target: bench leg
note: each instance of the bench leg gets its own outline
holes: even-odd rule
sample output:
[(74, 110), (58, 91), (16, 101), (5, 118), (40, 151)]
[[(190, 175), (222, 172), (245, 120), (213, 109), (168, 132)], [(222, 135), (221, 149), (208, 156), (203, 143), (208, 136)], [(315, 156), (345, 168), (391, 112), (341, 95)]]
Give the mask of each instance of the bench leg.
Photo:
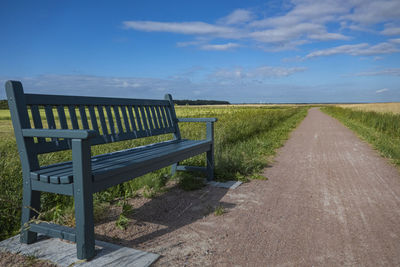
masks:
[(212, 149), (206, 152), (207, 170), (207, 180), (210, 181), (214, 179), (214, 150), (212, 147)]
[(24, 182), (23, 191), (22, 211), (21, 220), (21, 227), (20, 242), (22, 243), (29, 244), (34, 243), (37, 239), (37, 233), (29, 230), (28, 222), (34, 217), (38, 214), (33, 210), (40, 211), (40, 192), (31, 190), (29, 182)]
[(171, 176), (174, 176), (177, 170), (178, 163), (174, 163), (176, 164), (171, 165)]
[(212, 144), (209, 151), (206, 152), (207, 170), (207, 180), (210, 181), (214, 179), (214, 123), (212, 122), (207, 122), (206, 127), (206, 139), (212, 141)]
[(72, 142), (73, 164), (74, 184), (75, 215), (76, 227), (76, 234), (77, 256), (78, 259), (89, 259), (95, 256), (94, 222), (93, 213), (93, 195), (92, 188), (91, 165), (90, 146), (88, 140), (81, 140), (73, 139)]
[(93, 210), (93, 199), (92, 194), (83, 194), (75, 193), (75, 205), (76, 235), (77, 257), (79, 259), (89, 259), (95, 256), (95, 244), (94, 233)]

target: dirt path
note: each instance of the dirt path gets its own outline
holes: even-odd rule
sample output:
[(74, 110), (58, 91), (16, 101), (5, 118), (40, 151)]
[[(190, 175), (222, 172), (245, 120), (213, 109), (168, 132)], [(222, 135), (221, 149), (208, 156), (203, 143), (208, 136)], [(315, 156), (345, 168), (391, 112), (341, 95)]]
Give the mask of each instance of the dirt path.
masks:
[[(320, 266), (333, 265), (357, 265), (376, 266), (400, 264), (400, 178), (397, 170), (391, 166), (366, 144), (358, 139), (353, 133), (338, 122), (317, 109), (311, 109), (308, 115), (276, 157), (276, 163), (264, 173), (269, 179), (268, 183), (254, 182), (240, 188), (242, 194), (253, 194), (253, 201), (246, 204), (246, 208), (232, 211), (225, 231), (219, 230), (219, 235), (229, 234), (224, 243), (219, 245), (218, 252), (214, 259), (214, 263), (248, 265)], [(228, 251), (223, 251), (224, 245)]]
[[(189, 194), (178, 191), (169, 192), (164, 196), (150, 201), (154, 213), (150, 214), (147, 207), (142, 214), (139, 209), (131, 219), (135, 221), (128, 231), (121, 232), (120, 243), (155, 252), (164, 255), (155, 265), (270, 266), (323, 266), (362, 265), (367, 266), (400, 265), (400, 176), (398, 171), (340, 123), (316, 109), (311, 109), (307, 117), (293, 133), (287, 143), (279, 152), (272, 167), (267, 168), (264, 174), (270, 179), (266, 181), (253, 181), (231, 191), (209, 187)], [(219, 204), (223, 205), (228, 213), (221, 216), (210, 215), (203, 217), (198, 215), (200, 211)], [(106, 231), (107, 224), (97, 226), (96, 231)], [(134, 233), (127, 237), (126, 232)]]

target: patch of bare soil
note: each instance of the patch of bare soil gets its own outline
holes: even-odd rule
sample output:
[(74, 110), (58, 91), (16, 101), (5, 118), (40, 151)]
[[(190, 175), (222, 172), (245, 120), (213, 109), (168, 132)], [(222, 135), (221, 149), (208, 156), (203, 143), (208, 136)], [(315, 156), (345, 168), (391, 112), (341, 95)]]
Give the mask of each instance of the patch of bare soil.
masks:
[(218, 208), (228, 214), (237, 205), (225, 200), (228, 189), (207, 186), (197, 191), (184, 191), (176, 186), (172, 186), (168, 191), (152, 199), (148, 199), (141, 197), (132, 198), (127, 202), (134, 208), (128, 217), (129, 222), (125, 230), (116, 227), (117, 220), (122, 208), (115, 206), (111, 207), (110, 215), (100, 222), (96, 224), (95, 231), (97, 239), (125, 246), (156, 253), (162, 256), (155, 265), (211, 265), (215, 237), (208, 231), (213, 227), (224, 222), (224, 214), (220, 216), (215, 215), (214, 211)]

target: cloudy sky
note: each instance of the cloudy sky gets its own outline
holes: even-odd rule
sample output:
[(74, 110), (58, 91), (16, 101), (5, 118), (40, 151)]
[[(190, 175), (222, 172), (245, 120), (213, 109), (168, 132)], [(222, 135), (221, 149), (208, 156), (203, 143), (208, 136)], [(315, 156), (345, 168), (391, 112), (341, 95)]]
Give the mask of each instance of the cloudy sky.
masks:
[[(0, 83), (10, 79), (22, 80), (26, 92), (130, 97), (135, 98), (163, 98), (164, 93), (171, 93), (176, 99), (212, 99), (227, 100), (233, 103), (322, 102), (367, 102), (400, 101), (400, 0), (340, 0), (318, 1), (314, 0), (262, 1), (249, 0), (155, 1), (36, 1), (4, 0), (0, 2)], [(0, 90), (0, 98), (5, 99), (4, 90)]]

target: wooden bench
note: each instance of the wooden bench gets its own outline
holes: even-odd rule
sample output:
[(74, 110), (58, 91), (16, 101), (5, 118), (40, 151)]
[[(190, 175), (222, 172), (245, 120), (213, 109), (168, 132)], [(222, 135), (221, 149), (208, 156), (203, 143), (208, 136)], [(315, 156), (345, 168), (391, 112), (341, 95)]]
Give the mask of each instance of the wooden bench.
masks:
[[(214, 158), (214, 123), (217, 118), (177, 119), (171, 95), (167, 94), (164, 100), (154, 100), (54, 95), (24, 94), (22, 84), (17, 81), (8, 81), (5, 86), (23, 172), (23, 196), (21, 226), (22, 224), (21, 242), (29, 244), (35, 242), (39, 233), (76, 242), (78, 259), (91, 259), (95, 254), (94, 245), (93, 194), (158, 169), (172, 165), (172, 174), (177, 170), (193, 170), (206, 172), (209, 180), (213, 180)], [(75, 229), (48, 223), (31, 223), (32, 219), (40, 209), (40, 191), (74, 196), (76, 225)], [(91, 146), (158, 135), (173, 134), (172, 140), (91, 157)], [(189, 140), (181, 138), (178, 122), (206, 122), (206, 140)], [(72, 149), (72, 161), (46, 166), (40, 166), (37, 155)], [(178, 162), (202, 153), (206, 153), (207, 167), (199, 167), (178, 165)], [(40, 110), (45, 110), (42, 116)]]

